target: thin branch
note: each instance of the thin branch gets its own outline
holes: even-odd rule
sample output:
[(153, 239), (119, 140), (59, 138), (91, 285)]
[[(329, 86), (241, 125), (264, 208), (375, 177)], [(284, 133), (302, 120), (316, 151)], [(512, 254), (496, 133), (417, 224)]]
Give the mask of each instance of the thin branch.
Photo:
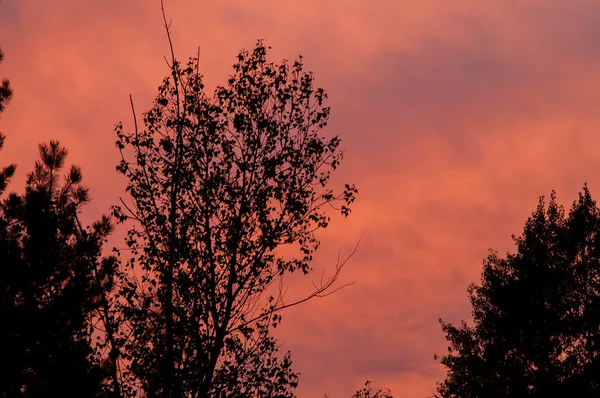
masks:
[[(229, 334), (244, 327), (258, 320), (266, 317), (273, 313), (292, 307), (296, 306), (317, 297), (326, 297), (344, 288), (354, 284), (356, 281), (345, 284), (329, 292), (326, 292), (338, 279), (342, 269), (351, 257), (357, 252), (360, 241), (359, 240), (352, 252), (344, 260), (344, 261), (336, 265), (336, 270), (333, 275), (329, 278), (325, 284), (323, 284), (310, 294), (304, 298), (287, 304), (282, 304), (262, 313), (262, 314), (254, 317), (230, 330)], [(279, 296), (281, 299), (285, 294)], [(281, 286), (280, 291), (281, 293)]]
[(164, 0), (161, 0), (161, 9), (163, 21), (167, 36), (169, 42), (169, 46), (171, 54), (173, 65), (175, 64), (175, 58), (174, 49), (173, 45), (170, 31), (171, 21), (167, 22), (166, 14), (164, 6)]
[(197, 78), (199, 78), (199, 72), (200, 54), (200, 46), (198, 46), (197, 55), (196, 75)]
[(138, 126), (136, 114), (134, 107), (134, 104), (131, 93), (129, 96), (130, 97), (130, 101), (132, 112), (134, 124), (135, 133), (136, 135), (136, 140), (138, 137)]

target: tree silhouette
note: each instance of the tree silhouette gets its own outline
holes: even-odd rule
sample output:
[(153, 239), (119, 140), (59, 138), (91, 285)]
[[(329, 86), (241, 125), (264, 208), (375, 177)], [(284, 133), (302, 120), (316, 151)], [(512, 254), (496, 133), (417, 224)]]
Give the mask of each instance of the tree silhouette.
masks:
[[(85, 229), (77, 217), (83, 205), (88, 202), (88, 190), (81, 185), (82, 175), (80, 168), (74, 165), (61, 177), (68, 151), (55, 141), (39, 146), (40, 158), (27, 179), (25, 193), (4, 195), (17, 167), (13, 164), (0, 168), (0, 367), (3, 371), (0, 381), (0, 397), (95, 396), (121, 396), (118, 370), (115, 365), (120, 335), (116, 331), (115, 310), (110, 304), (118, 270), (116, 257), (102, 257), (101, 248), (112, 228), (109, 218), (105, 216)], [(0, 114), (13, 95), (8, 80), (3, 79), (0, 88)], [(0, 150), (4, 147), (5, 135), (0, 132)], [(4, 55), (0, 50), (0, 62)]]
[(503, 258), (492, 252), (485, 261), (481, 284), (470, 286), (469, 293), (473, 311), (473, 327), (463, 322), (458, 327), (442, 322), (442, 328), (450, 345), (448, 354), (440, 359), (448, 369), (446, 380), (437, 386), (440, 397), (543, 397), (558, 396), (597, 397), (600, 393), (600, 213), (586, 185), (568, 214), (556, 203), (554, 191), (548, 206), (541, 198), (537, 209), (527, 221), (522, 236), (513, 238), (518, 251)]
[(101, 244), (112, 228), (107, 217), (85, 229), (80, 226), (77, 216), (79, 209), (88, 199), (88, 191), (81, 186), (82, 173), (78, 167), (72, 166), (61, 183), (59, 174), (63, 169), (67, 151), (56, 142), (40, 145), (41, 160), (36, 163), (34, 171), (28, 175), (25, 195), (11, 194), (0, 203), (0, 361), (3, 372), (0, 382), (0, 396), (11, 397), (85, 396), (92, 397), (100, 394), (103, 380), (107, 375), (91, 345), (93, 313), (99, 309), (100, 282), (110, 276), (112, 258), (101, 260)]
[[(117, 169), (130, 180), (127, 189), (133, 201), (115, 209), (115, 213), (121, 220), (132, 219), (137, 224), (128, 233), (127, 243), (131, 251), (128, 276), (121, 283), (121, 308), (130, 337), (122, 347), (124, 377), (130, 385), (139, 383), (147, 396), (178, 397), (279, 397), (292, 396), (299, 376), (292, 371), (289, 353), (282, 357), (277, 354), (279, 346), (271, 333), (281, 320), (280, 310), (296, 303), (284, 302), (283, 275), (297, 271), (309, 273), (312, 256), (319, 244), (314, 231), (327, 227), (329, 220), (325, 210), (340, 201), (339, 211), (346, 216), (357, 190), (348, 184), (340, 195), (327, 188), (330, 175), (342, 159), (338, 138), (325, 139), (318, 134), (327, 122), (330, 109), (324, 106), (325, 91), (313, 87), (313, 75), (303, 71), (302, 58), (290, 65), (286, 62), (276, 65), (266, 61), (267, 48), (260, 42), (252, 52), (241, 51), (226, 86), (218, 87), (211, 98), (205, 93), (196, 57), (182, 66), (171, 53), (171, 75), (163, 81), (153, 108), (144, 115), (144, 127), (126, 133), (120, 123), (116, 130), (123, 159)], [(342, 266), (340, 262), (332, 278), (322, 283), (307, 299), (328, 293)]]
[[(76, 213), (88, 199), (87, 189), (81, 187), (82, 171), (74, 165), (60, 183), (60, 174), (68, 152), (55, 141), (40, 146), (40, 160), (28, 177), (24, 195), (11, 194), (0, 201), (0, 367), (3, 371), (0, 381), (0, 397), (94, 396), (99, 392), (104, 373), (90, 345), (91, 333), (91, 312), (98, 307), (96, 302), (99, 294), (97, 279), (103, 272), (97, 272), (102, 242), (112, 227), (106, 217), (88, 229), (81, 228)], [(17, 166), (13, 164), (0, 169), (0, 199), (5, 192)], [(13, 93), (5, 78), (0, 86), (0, 114)], [(4, 147), (5, 136), (0, 132), (0, 150)], [(105, 270), (112, 260), (108, 259), (102, 264)]]

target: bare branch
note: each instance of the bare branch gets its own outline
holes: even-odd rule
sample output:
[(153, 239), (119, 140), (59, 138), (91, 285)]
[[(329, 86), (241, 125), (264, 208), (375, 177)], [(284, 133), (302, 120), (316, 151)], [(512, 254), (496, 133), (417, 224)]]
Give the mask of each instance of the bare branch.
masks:
[[(282, 304), (272, 309), (266, 311), (262, 314), (254, 317), (230, 330), (229, 333), (236, 331), (260, 319), (267, 317), (273, 313), (278, 312), (287, 308), (293, 307), (306, 302), (314, 298), (321, 297), (326, 297), (346, 287), (353, 285), (356, 281), (345, 284), (337, 288), (330, 292), (326, 292), (337, 280), (339, 277), (342, 269), (351, 257), (357, 252), (360, 240), (352, 251), (340, 264), (339, 259), (336, 265), (336, 269), (334, 273), (325, 283), (318, 287), (310, 294), (304, 298), (287, 304)], [(284, 298), (285, 293), (284, 293), (278, 297)]]

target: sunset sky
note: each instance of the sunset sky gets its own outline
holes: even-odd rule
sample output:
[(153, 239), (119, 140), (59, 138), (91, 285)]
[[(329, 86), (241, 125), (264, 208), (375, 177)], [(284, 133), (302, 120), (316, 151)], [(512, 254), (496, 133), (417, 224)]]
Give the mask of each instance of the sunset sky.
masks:
[[(347, 219), (335, 218), (330, 227), (319, 235), (322, 242), (312, 276), (293, 278), (288, 298), (302, 297), (322, 273), (332, 271), (339, 253), (346, 256), (360, 239), (359, 250), (344, 269), (340, 283), (357, 282), (333, 295), (287, 311), (277, 333), (301, 375), (298, 397), (348, 397), (368, 379), (377, 387), (389, 387), (397, 398), (430, 397), (445, 371), (432, 357), (445, 352), (447, 345), (437, 319), (455, 322), (471, 317), (466, 287), (479, 279), (482, 262), (490, 247), (503, 253), (512, 248), (510, 234), (519, 234), (540, 197), (556, 189), (559, 202), (569, 206), (586, 181), (594, 198), (600, 196), (600, 1), (575, 0), (285, 0), (164, 0), (173, 28), (174, 47), (180, 59), (195, 55), (200, 46), (201, 66), (209, 91), (226, 80), (240, 48), (251, 49), (260, 37), (272, 48), (268, 58), (275, 62), (302, 54), (318, 85), (328, 90), (332, 115), (324, 135), (340, 135), (346, 156), (332, 183), (354, 182), (360, 191), (352, 213)], [(125, 179), (114, 171), (119, 158), (113, 128), (118, 121), (132, 127), (129, 93), (133, 95), (138, 115), (149, 108), (161, 79), (170, 72), (163, 58), (169, 50), (161, 18), (159, 0), (4, 0), (0, 2), (0, 45), (5, 53), (0, 76), (9, 78), (15, 93), (0, 122), (7, 139), (0, 163), (18, 162), (19, 168), (12, 188), (18, 191), (37, 157), (37, 143), (57, 138), (71, 150), (70, 161), (81, 165), (92, 200), (83, 213), (85, 221), (95, 220), (124, 194)]]

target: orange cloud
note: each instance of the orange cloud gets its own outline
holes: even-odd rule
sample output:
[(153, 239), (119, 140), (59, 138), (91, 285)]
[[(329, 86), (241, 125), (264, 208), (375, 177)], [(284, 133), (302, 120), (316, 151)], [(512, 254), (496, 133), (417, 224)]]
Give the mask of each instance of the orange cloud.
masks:
[[(435, 1), (287, 1), (186, 1), (166, 1), (178, 54), (185, 59), (201, 47), (201, 67), (210, 88), (225, 80), (238, 50), (264, 37), (272, 48), (273, 61), (303, 54), (319, 85), (328, 89), (333, 116), (326, 134), (340, 134), (347, 156), (334, 183), (355, 182), (361, 192), (349, 219), (337, 219), (321, 236), (323, 249), (315, 261), (315, 270), (330, 270), (340, 250), (347, 254), (361, 238), (361, 246), (343, 273), (342, 282), (357, 283), (329, 297), (286, 312), (279, 333), (302, 375), (298, 396), (348, 397), (368, 378), (377, 386), (390, 387), (398, 397), (421, 397), (431, 394), (444, 371), (432, 358), (447, 347), (437, 321), (439, 317), (455, 322), (470, 317), (465, 287), (479, 278), (481, 263), (490, 246), (503, 252), (511, 248), (510, 233), (519, 233), (527, 216), (533, 211), (539, 197), (556, 188), (560, 202), (569, 204), (586, 180), (593, 194), (600, 194), (600, 135), (600, 115), (596, 109), (600, 94), (600, 5), (586, 1)], [(93, 200), (84, 216), (91, 221), (122, 196), (124, 182), (113, 169), (118, 160), (113, 125), (120, 120), (131, 125), (130, 92), (140, 113), (149, 107), (156, 89), (167, 70), (162, 57), (168, 50), (157, 1), (144, 0), (88, 2), (57, 1), (45, 2), (4, 0), (0, 5), (0, 42), (6, 55), (0, 74), (10, 78), (16, 93), (0, 124), (8, 136), (2, 162), (19, 161), (18, 188), (37, 156), (36, 144), (56, 137), (71, 149), (71, 161), (82, 166)], [(310, 288), (311, 277), (294, 278), (290, 294), (299, 296)]]

